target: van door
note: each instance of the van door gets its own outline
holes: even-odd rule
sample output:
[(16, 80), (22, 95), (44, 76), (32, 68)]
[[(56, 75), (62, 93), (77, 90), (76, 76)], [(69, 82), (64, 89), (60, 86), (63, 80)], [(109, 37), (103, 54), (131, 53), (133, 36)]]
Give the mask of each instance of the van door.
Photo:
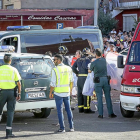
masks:
[(21, 48), (20, 35), (13, 35), (4, 37), (0, 40), (0, 44), (1, 46), (4, 45), (11, 45), (15, 47), (15, 52), (17, 53), (21, 53)]

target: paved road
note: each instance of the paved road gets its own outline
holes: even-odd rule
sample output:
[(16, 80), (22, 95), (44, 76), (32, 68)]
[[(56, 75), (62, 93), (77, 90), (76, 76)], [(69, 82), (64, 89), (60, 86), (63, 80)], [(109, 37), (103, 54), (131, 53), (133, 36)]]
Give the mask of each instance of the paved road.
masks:
[[(13, 125), (13, 129), (14, 133), (17, 137), (13, 139), (16, 140), (44, 140), (48, 139), (57, 140), (78, 140), (76, 139), (83, 140), (135, 140), (140, 140), (140, 113), (135, 113), (135, 116), (132, 118), (123, 118), (120, 112), (119, 105), (119, 92), (115, 91), (112, 91), (113, 106), (115, 114), (117, 114), (118, 118), (108, 118), (107, 109), (106, 110), (106, 105), (104, 102), (104, 119), (101, 119), (97, 118), (98, 114), (98, 111), (94, 114), (79, 114), (77, 108), (73, 111), (74, 116), (75, 132), (69, 132), (68, 122), (67, 121), (66, 113), (64, 110), (65, 118), (66, 130), (67, 132), (62, 134), (58, 134), (54, 132), (60, 128), (54, 125), (58, 122), (56, 110), (52, 110), (51, 115), (46, 119), (38, 119), (34, 118), (32, 113), (16, 113), (15, 116)], [(0, 139), (3, 139), (5, 135), (5, 122), (0, 123)], [(92, 109), (96, 109), (93, 103), (92, 105)]]

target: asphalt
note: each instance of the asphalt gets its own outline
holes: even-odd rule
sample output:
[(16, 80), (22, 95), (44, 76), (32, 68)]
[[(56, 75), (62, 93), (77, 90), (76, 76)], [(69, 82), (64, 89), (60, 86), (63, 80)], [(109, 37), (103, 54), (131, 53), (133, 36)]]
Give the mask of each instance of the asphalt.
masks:
[[(47, 118), (34, 118), (33, 114), (31, 113), (16, 113), (14, 118), (13, 127), (13, 132), (16, 136), (17, 137), (13, 139), (15, 140), (45, 140), (49, 139), (56, 140), (105, 140), (140, 140), (140, 113), (136, 112), (133, 118), (125, 118), (121, 115), (119, 105), (119, 92), (117, 91), (112, 90), (111, 94), (114, 112), (117, 116), (117, 118), (109, 118), (108, 115), (105, 100), (104, 101), (104, 118), (99, 120), (98, 116), (98, 112), (96, 111), (95, 114), (85, 114), (83, 113), (79, 114), (78, 111), (77, 106), (74, 111), (73, 109), (74, 120), (75, 132), (69, 132), (69, 126), (68, 124), (66, 112), (64, 111), (65, 120), (66, 128), (66, 132), (60, 134), (56, 133), (56, 130), (60, 129), (59, 128), (59, 126), (55, 126), (58, 122), (56, 109), (53, 109), (49, 117)], [(4, 121), (0, 123), (0, 140), (4, 139), (5, 133), (5, 119)], [(97, 103), (95, 99), (91, 104), (91, 106), (92, 110), (96, 110)], [(76, 99), (73, 99), (72, 107), (76, 106)]]

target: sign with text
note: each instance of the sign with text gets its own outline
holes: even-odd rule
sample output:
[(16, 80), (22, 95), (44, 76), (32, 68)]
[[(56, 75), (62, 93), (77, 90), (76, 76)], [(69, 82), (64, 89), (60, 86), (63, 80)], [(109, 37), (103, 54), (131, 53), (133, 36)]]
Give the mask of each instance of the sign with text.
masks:
[[(68, 21), (81, 20), (81, 16), (49, 16), (35, 15), (28, 15), (30, 16), (25, 15), (24, 17), (23, 15), (23, 20), (26, 21)], [(17, 15), (11, 15), (7, 16), (0, 16), (0, 21), (7, 21), (10, 20), (8, 21), (15, 20), (21, 20), (21, 16)]]

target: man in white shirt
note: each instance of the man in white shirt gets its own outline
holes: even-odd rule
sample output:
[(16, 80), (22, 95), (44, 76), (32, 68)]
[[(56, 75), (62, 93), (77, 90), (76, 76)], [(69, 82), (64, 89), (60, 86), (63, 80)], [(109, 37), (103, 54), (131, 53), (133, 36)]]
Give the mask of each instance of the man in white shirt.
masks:
[(54, 58), (54, 62), (56, 66), (52, 71), (52, 74), (50, 86), (50, 92), (49, 97), (50, 99), (54, 97), (53, 96), (52, 92), (54, 91), (54, 96), (56, 104), (57, 112), (60, 126), (60, 130), (59, 128), (58, 132), (65, 132), (64, 118), (63, 115), (63, 103), (64, 101), (65, 109), (67, 113), (70, 129), (71, 132), (75, 131), (74, 130), (73, 120), (73, 116), (70, 105), (70, 95), (72, 94), (73, 82), (74, 81), (73, 77), (73, 73), (71, 67), (67, 66), (62, 63), (63, 57), (61, 55), (57, 54)]

